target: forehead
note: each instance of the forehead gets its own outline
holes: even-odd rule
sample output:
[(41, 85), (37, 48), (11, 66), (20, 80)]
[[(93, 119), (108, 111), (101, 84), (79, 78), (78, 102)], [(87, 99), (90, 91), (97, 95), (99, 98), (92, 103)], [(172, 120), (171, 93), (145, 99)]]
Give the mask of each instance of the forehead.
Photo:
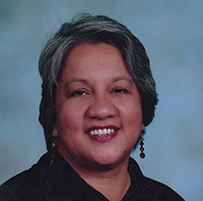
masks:
[(112, 77), (112, 79), (114, 79), (113, 77), (120, 77), (121, 75), (127, 77), (131, 79), (131, 77), (129, 74), (124, 61), (122, 55), (119, 50), (119, 49), (111, 45), (104, 43), (101, 43), (97, 44), (83, 44), (75, 47), (69, 54), (66, 59), (65, 65), (62, 73), (61, 78), (66, 79), (76, 79), (73, 77), (85, 78), (83, 77), (91, 78), (94, 76), (98, 78), (103, 76), (104, 77)]
[(75, 47), (70, 51), (69, 55), (68, 55), (66, 60), (75, 59), (75, 57), (84, 57), (91, 56), (91, 54), (95, 56), (100, 55), (105, 55), (109, 54), (109, 56), (117, 56), (122, 58), (123, 59), (122, 55), (119, 49), (116, 47), (112, 45), (105, 43), (98, 43), (94, 44), (88, 43), (83, 43), (85, 44), (81, 44)]
[(65, 66), (64, 66), (66, 69), (71, 67), (74, 66), (75, 68), (83, 64), (83, 68), (89, 65), (90, 64), (94, 64), (98, 66), (101, 65), (107, 65), (111, 62), (111, 65), (116, 64), (116, 63), (122, 65), (126, 67), (125, 62), (121, 53), (119, 49), (111, 45), (105, 43), (91, 44), (86, 44), (86, 43), (77, 46), (71, 50), (71, 51), (68, 55), (65, 62)]

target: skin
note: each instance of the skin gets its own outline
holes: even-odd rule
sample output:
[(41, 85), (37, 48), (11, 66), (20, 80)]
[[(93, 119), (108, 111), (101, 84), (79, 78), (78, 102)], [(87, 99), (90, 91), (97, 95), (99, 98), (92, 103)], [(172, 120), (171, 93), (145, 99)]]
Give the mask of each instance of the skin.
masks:
[[(99, 191), (110, 200), (120, 200), (124, 196), (130, 185), (130, 178), (127, 170), (130, 153), (137, 141), (141, 132), (144, 128), (142, 121), (142, 113), (139, 93), (136, 86), (128, 72), (121, 54), (117, 48), (107, 44), (83, 44), (74, 48), (67, 57), (63, 72), (56, 90), (56, 108), (57, 120), (53, 132), (53, 136), (58, 136), (59, 140), (58, 151), (80, 176), (86, 180), (89, 184)], [(88, 132), (100, 128), (113, 128), (115, 131), (108, 136), (96, 136), (92, 137)]]

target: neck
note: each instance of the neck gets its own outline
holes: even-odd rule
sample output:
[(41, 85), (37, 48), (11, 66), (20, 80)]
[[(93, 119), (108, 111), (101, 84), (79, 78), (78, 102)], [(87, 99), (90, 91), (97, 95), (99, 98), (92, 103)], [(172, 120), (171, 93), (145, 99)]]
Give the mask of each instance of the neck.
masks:
[(102, 194), (110, 201), (115, 201), (122, 200), (122, 199), (126, 193), (129, 188), (131, 184), (130, 176), (128, 172), (128, 165), (130, 154), (131, 153), (126, 153), (126, 155), (121, 159), (114, 164), (108, 165), (100, 165), (89, 162), (87, 164), (87, 161), (81, 158), (81, 160), (77, 160), (77, 163), (72, 157), (68, 157), (59, 150), (59, 152), (65, 159), (69, 164), (80, 176), (82, 178), (91, 186)]
[(129, 173), (128, 173), (126, 168), (122, 170), (117, 172), (112, 171), (107, 173), (103, 173), (99, 175), (96, 176), (98, 177), (90, 178), (84, 178), (89, 185), (90, 185), (98, 191), (102, 193), (109, 201), (117, 201), (122, 199), (126, 193), (129, 188), (131, 183)]
[(122, 200), (122, 199), (126, 193), (130, 186), (131, 182), (129, 174), (127, 170), (128, 166), (128, 160), (125, 161), (125, 162), (116, 167), (115, 168), (104, 171), (94, 171), (96, 172), (90, 171), (78, 171), (78, 168), (76, 171), (88, 184), (101, 193), (110, 201), (115, 201)]

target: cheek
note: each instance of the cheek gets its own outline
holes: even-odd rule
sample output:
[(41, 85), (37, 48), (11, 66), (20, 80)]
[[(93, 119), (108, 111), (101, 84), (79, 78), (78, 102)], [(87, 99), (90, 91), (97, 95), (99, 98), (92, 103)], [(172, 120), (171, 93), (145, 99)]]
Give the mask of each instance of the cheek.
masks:
[(80, 120), (79, 120), (78, 116), (73, 116), (77, 113), (73, 113), (67, 112), (63, 110), (58, 114), (57, 125), (56, 123), (56, 128), (58, 132), (59, 140), (59, 148), (64, 147), (66, 148), (64, 149), (71, 149), (69, 150), (76, 149), (76, 148), (75, 144), (80, 142), (81, 135), (79, 135), (81, 132), (81, 124), (79, 124)]
[(125, 104), (125, 107), (121, 107), (120, 111), (121, 111), (122, 118), (125, 123), (126, 124), (127, 124), (132, 127), (141, 125), (142, 123), (142, 114), (141, 105), (139, 103), (135, 102), (130, 102)]
[(127, 141), (129, 147), (130, 145), (130, 148), (133, 148), (139, 138), (141, 131), (142, 130), (143, 130), (142, 116), (142, 112), (140, 107), (137, 104), (137, 106), (134, 104), (128, 104), (128, 108), (126, 108), (121, 112), (123, 113), (122, 118), (123, 129), (125, 136), (125, 137)]
[(134, 147), (138, 140), (141, 132), (143, 129), (142, 113), (141, 109), (135, 108), (131, 107), (132, 110), (130, 111), (124, 120), (125, 126), (125, 131), (127, 140), (131, 149)]
[(63, 105), (65, 106), (61, 107), (60, 111), (57, 112), (57, 123), (56, 125), (58, 129), (61, 134), (65, 132), (65, 131), (72, 130), (70, 131), (76, 130), (79, 125), (80, 125), (81, 119), (81, 113), (76, 109), (73, 107), (67, 106), (69, 105)]

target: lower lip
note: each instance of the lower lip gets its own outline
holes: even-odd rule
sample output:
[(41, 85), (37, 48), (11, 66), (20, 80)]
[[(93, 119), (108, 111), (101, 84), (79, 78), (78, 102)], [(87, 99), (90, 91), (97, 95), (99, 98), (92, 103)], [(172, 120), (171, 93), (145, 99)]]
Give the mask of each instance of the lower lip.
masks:
[(111, 140), (117, 136), (118, 132), (118, 130), (116, 131), (115, 132), (104, 136), (100, 136), (92, 135), (88, 134), (88, 135), (92, 140), (103, 143), (107, 142)]

